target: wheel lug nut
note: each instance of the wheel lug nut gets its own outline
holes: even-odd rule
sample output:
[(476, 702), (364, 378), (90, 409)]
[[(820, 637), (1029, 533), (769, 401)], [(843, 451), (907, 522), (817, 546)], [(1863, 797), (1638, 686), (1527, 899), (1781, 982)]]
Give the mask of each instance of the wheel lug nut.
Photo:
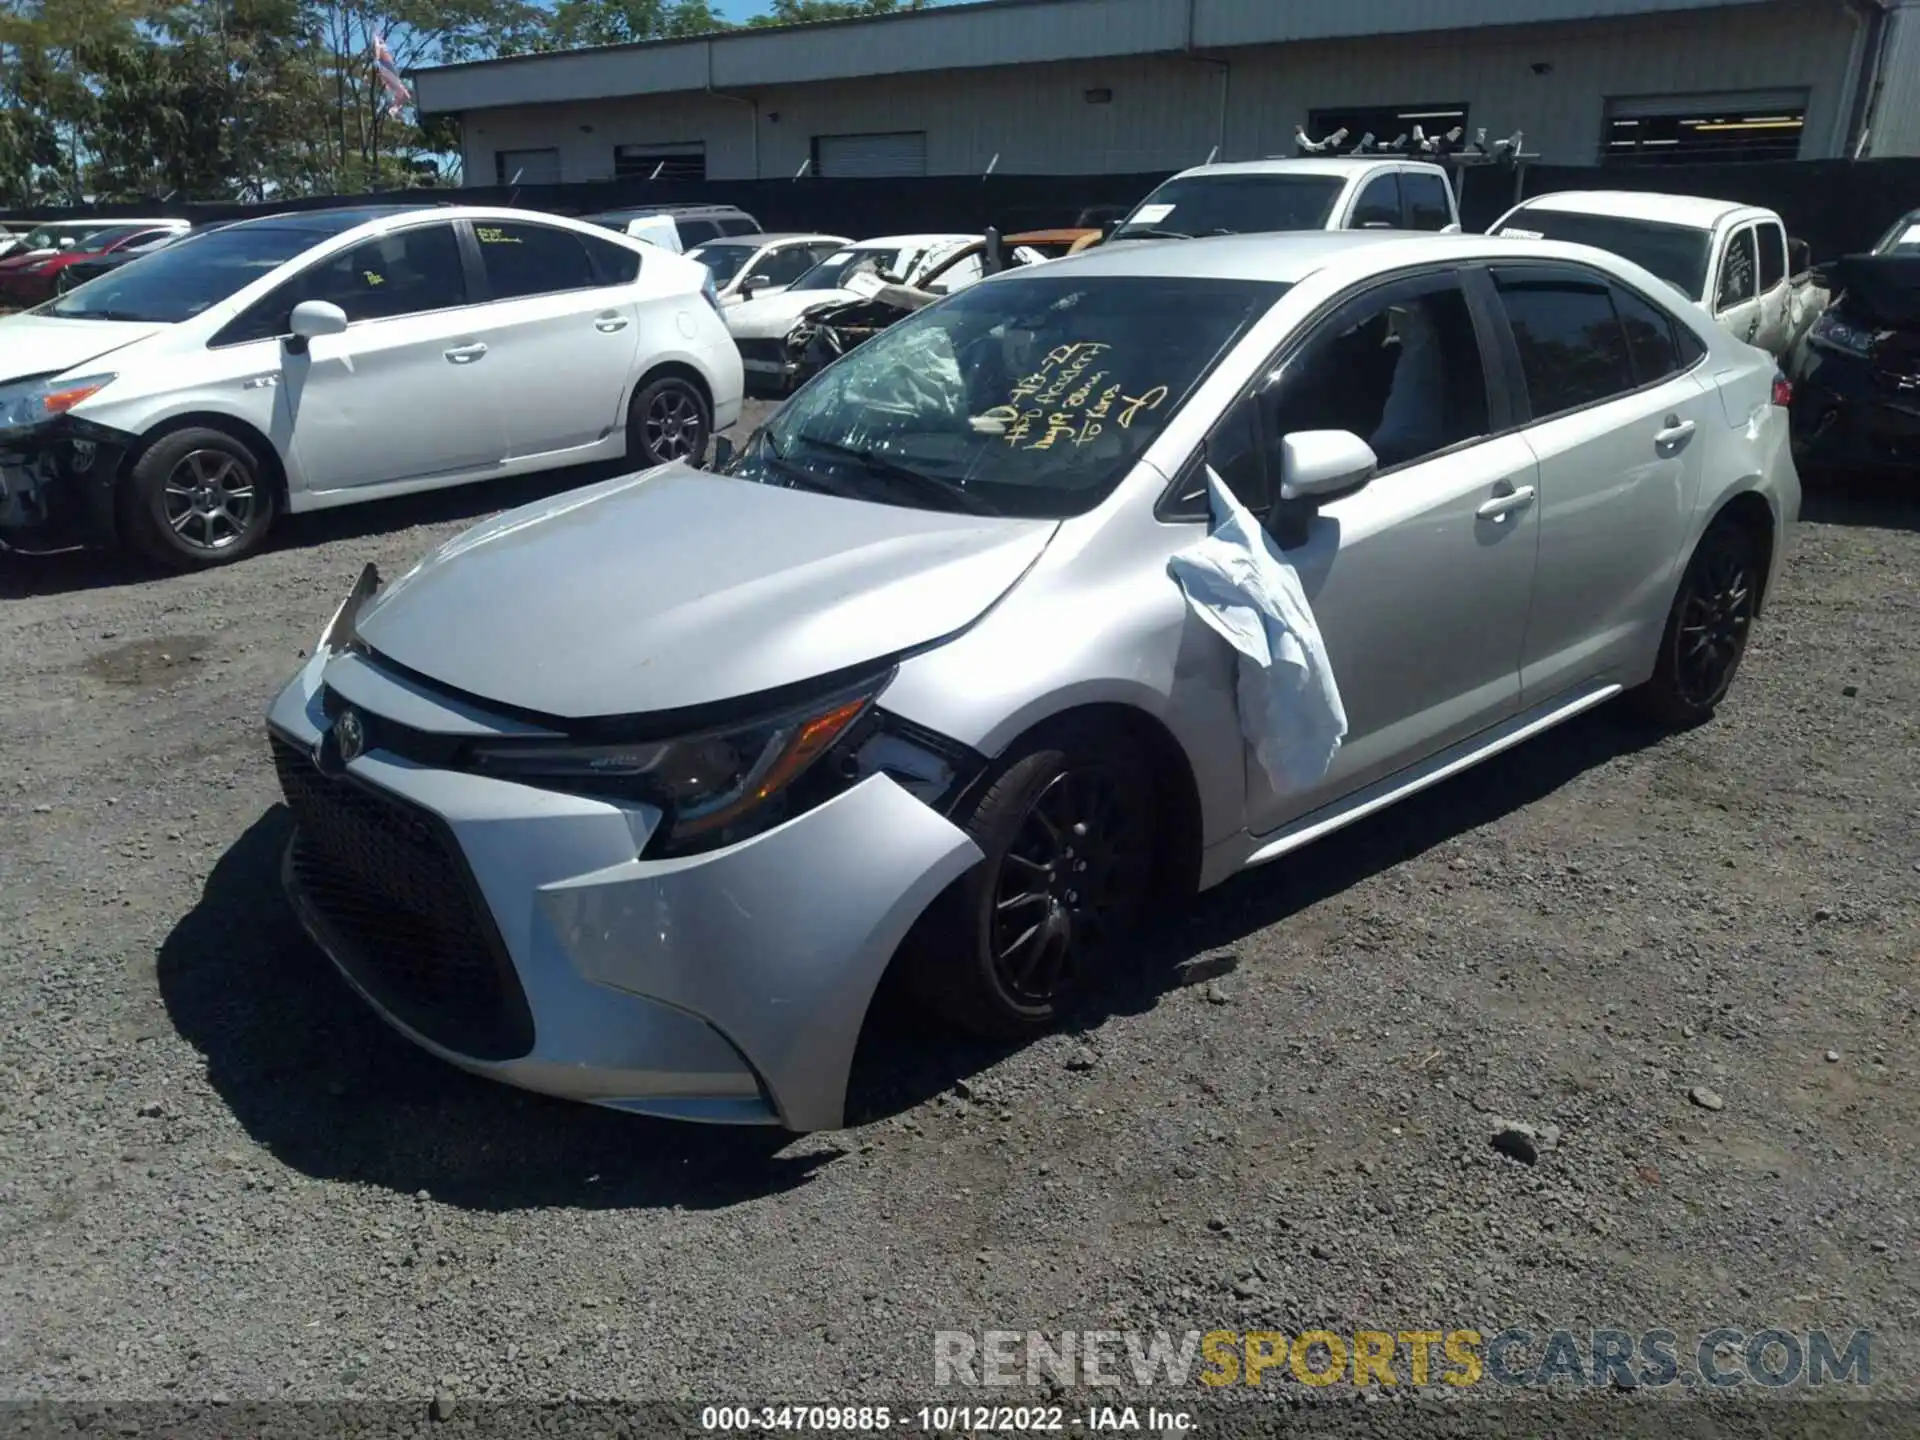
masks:
[(1077, 822), (1072, 826), (1072, 833), (1077, 837), (1085, 837), (1088, 833), (1088, 827), (1085, 821)]

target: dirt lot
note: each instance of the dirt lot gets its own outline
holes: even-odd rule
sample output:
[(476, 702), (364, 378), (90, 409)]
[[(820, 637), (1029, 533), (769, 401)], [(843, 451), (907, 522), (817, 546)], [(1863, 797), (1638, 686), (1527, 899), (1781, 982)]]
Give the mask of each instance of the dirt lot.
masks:
[[(1859, 493), (1816, 506), (1728, 709), (1704, 730), (1654, 741), (1601, 712), (1282, 865), (1227, 884), (1148, 942), (1076, 1034), (1001, 1053), (875, 1026), (859, 1066), (859, 1127), (813, 1138), (672, 1127), (526, 1096), (462, 1075), (410, 1049), (361, 1008), (296, 932), (273, 878), (287, 828), (261, 738), (264, 706), (366, 560), (393, 574), (475, 517), (539, 486), (350, 510), (290, 526), (278, 549), (226, 572), (154, 580), (90, 558), (0, 565), (0, 1215), (0, 1394), (58, 1396), (560, 1396), (966, 1400), (931, 1384), (934, 1329), (1501, 1327), (1872, 1328), (1875, 1391), (1920, 1391), (1920, 616), (1920, 502)], [(1561, 1131), (1532, 1166), (1491, 1148), (1497, 1116)]]

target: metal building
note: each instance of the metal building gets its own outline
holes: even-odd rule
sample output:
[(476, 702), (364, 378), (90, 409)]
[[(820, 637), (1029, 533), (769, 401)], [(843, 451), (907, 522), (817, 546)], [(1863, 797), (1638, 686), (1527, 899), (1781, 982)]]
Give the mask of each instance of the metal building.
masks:
[(1551, 163), (1639, 165), (1686, 161), (1920, 154), (1920, 0), (1188, 0), (989, 0), (879, 18), (731, 32), (703, 38), (519, 57), (423, 70), (415, 77), (421, 110), (460, 117), (467, 183), (586, 181), (635, 176), (723, 179), (830, 176), (1008, 173), (1065, 174), (1165, 171), (1204, 161), (1292, 153), (1296, 125), (1319, 137), (1341, 126), (1388, 141), (1418, 125), (1435, 135), (1457, 124), (1498, 137), (1524, 131), (1524, 148)]

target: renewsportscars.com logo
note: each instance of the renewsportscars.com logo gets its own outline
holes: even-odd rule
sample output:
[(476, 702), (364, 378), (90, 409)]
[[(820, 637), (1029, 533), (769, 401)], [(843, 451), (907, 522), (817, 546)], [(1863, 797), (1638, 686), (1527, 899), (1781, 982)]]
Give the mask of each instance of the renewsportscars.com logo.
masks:
[(935, 1384), (976, 1387), (1061, 1386), (1259, 1386), (1268, 1384), (1484, 1387), (1733, 1388), (1871, 1384), (1871, 1333), (1718, 1327), (1685, 1339), (1669, 1329), (1438, 1330), (1370, 1331), (1184, 1331), (937, 1331), (934, 1336)]

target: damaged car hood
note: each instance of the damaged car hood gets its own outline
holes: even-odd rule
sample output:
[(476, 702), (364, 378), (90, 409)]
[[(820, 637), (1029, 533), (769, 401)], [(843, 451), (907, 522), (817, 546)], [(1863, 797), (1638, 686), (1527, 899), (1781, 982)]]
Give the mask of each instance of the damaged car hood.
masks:
[(783, 339), (802, 314), (814, 306), (829, 303), (840, 303), (859, 298), (857, 290), (834, 290), (786, 291), (776, 294), (762, 295), (726, 308), (726, 325), (736, 339)]
[(0, 384), (31, 376), (56, 375), (167, 328), (161, 324), (58, 319), (29, 312), (0, 319)]
[(372, 650), (432, 680), (473, 696), (549, 716), (574, 719), (678, 709), (744, 697), (869, 663), (943, 638), (969, 625), (1014, 585), (1044, 550), (1058, 522), (957, 514), (854, 500), (723, 477), (676, 464), (578, 490), (501, 515), (444, 545), (360, 612), (357, 633)]

